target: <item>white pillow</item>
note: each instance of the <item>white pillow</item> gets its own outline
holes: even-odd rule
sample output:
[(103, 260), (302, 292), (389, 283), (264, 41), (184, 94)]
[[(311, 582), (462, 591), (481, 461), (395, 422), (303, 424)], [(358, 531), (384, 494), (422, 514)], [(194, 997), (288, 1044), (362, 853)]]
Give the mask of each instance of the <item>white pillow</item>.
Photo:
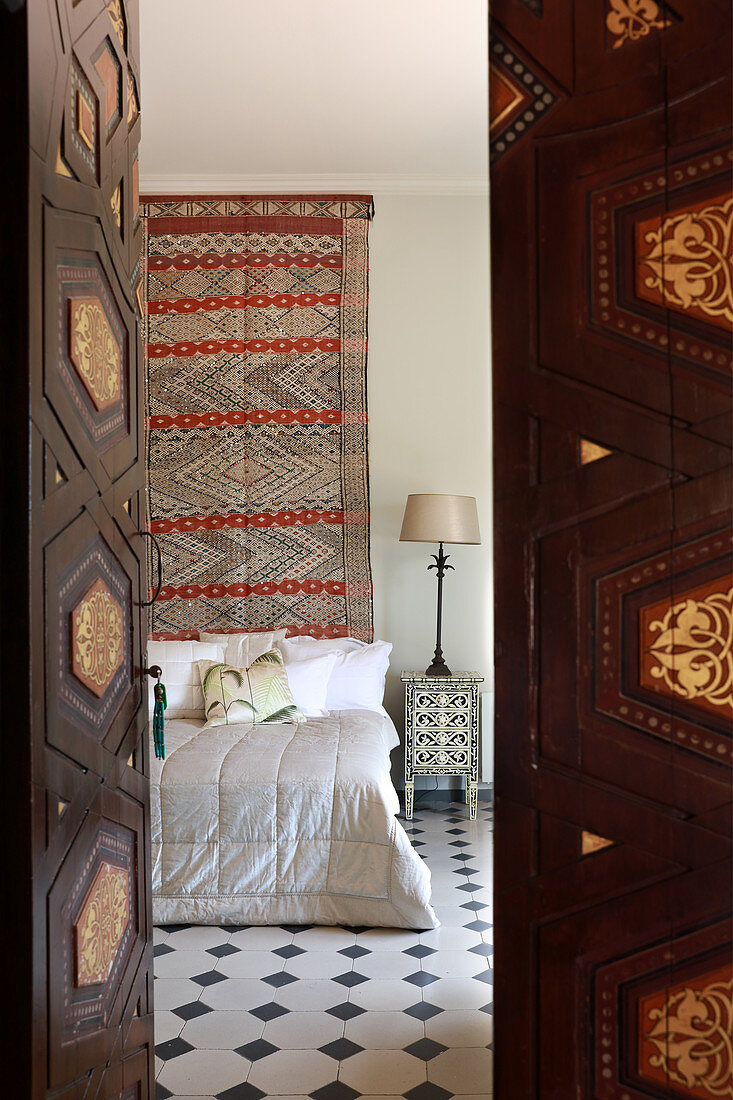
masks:
[(383, 704), (386, 675), (389, 665), (389, 655), (392, 649), (392, 644), (379, 640), (369, 645), (365, 645), (354, 652), (340, 653), (328, 683), (325, 706), (328, 711), (359, 709), (373, 710), (385, 715)]
[(256, 659), (272, 649), (275, 644), (280, 647), (286, 633), (286, 627), (272, 630), (255, 632), (216, 633), (200, 632), (200, 641), (217, 644), (225, 646), (225, 664), (238, 668), (245, 668), (253, 664)]
[(287, 662), (285, 668), (292, 695), (296, 704), (305, 717), (321, 717), (325, 714), (327, 689), (331, 674), (340, 656), (338, 652), (332, 651), (314, 657)]
[(297, 636), (290, 638), (286, 638), (278, 643), (286, 665), (291, 661), (301, 660), (331, 652), (351, 653), (366, 647), (366, 643), (350, 637), (327, 639), (315, 639), (309, 636)]
[[(166, 689), (167, 704), (165, 718), (205, 718), (203, 693), (196, 660), (207, 660), (221, 662), (225, 661), (225, 645), (195, 641), (159, 641), (149, 640), (147, 646), (148, 666), (159, 665), (162, 670), (161, 680)], [(149, 677), (149, 699), (151, 712), (154, 705), (153, 688), (156, 681)]]

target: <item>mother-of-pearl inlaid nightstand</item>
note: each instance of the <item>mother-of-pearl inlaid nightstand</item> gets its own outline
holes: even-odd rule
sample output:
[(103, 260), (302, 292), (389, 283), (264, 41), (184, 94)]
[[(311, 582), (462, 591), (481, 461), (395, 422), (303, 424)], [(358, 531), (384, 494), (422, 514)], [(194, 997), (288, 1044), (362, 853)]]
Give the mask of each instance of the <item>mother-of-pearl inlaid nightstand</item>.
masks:
[(405, 796), (406, 818), (411, 820), (413, 813), (415, 775), (465, 775), (466, 798), (471, 818), (475, 819), (477, 810), (479, 685), (484, 678), (475, 672), (458, 672), (446, 677), (430, 677), (421, 672), (403, 671), (400, 679), (405, 685)]

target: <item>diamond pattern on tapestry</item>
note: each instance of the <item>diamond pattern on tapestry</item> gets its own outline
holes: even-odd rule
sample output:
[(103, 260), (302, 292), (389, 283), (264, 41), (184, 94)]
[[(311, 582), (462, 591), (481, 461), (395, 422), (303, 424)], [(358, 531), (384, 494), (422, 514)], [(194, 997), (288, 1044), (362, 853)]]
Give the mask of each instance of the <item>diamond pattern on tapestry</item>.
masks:
[[(171, 531), (163, 542), (164, 578), (178, 581), (177, 587), (182, 588), (197, 584), (256, 584), (273, 583), (283, 576), (292, 581), (317, 580), (343, 583), (343, 557), (344, 553), (343, 524), (337, 523), (315, 522), (307, 525), (273, 526), (260, 529), (249, 527), (245, 543), (240, 528), (211, 530)], [(162, 590), (162, 598), (175, 586), (167, 583)]]
[(253, 353), (247, 356), (223, 351), (206, 356), (206, 362), (199, 356), (149, 360), (148, 376), (151, 398), (155, 400), (158, 414), (176, 416), (193, 410), (214, 411), (222, 407), (236, 408), (246, 388), (253, 409), (303, 409), (312, 405), (320, 409), (337, 409), (341, 403), (339, 354), (320, 352), (278, 355)]
[(224, 308), (192, 311), (188, 313), (170, 312), (161, 316), (152, 315), (149, 326), (149, 340), (150, 344), (211, 340), (219, 341), (261, 339), (265, 340), (315, 338), (339, 339), (339, 306), (323, 305), (313, 308), (303, 304), (287, 310), (274, 307), (252, 308), (237, 306), (241, 299), (235, 299)]
[(277, 255), (287, 253), (308, 256), (336, 256), (340, 264), (341, 250), (340, 241), (333, 236), (300, 234), (223, 231), (191, 234), (180, 233), (160, 237), (156, 249), (156, 256), (170, 256), (177, 257), (190, 253), (205, 257), (209, 254), (242, 254), (257, 255), (265, 253)]
[(159, 303), (195, 299), (203, 299), (218, 296), (235, 297), (239, 295), (336, 294), (340, 293), (342, 273), (340, 268), (269, 267), (262, 270), (254, 268), (223, 268), (150, 270), (148, 280), (149, 303), (154, 307), (150, 312), (154, 315), (159, 312)]
[[(341, 507), (341, 426), (293, 424), (284, 429), (279, 425), (223, 425), (219, 427), (170, 428), (150, 434), (150, 490), (156, 501), (156, 517), (162, 519), (194, 514), (200, 517), (311, 509), (339, 511)], [(189, 507), (191, 485), (195, 485), (196, 505), (192, 511)]]
[(372, 640), (365, 373), (370, 198), (296, 197), (284, 199), (152, 199), (142, 206), (146, 246), (146, 311), (149, 526), (162, 548), (164, 585), (149, 615), (153, 637), (196, 637), (199, 630), (248, 630), (281, 626), (317, 637), (354, 636)]

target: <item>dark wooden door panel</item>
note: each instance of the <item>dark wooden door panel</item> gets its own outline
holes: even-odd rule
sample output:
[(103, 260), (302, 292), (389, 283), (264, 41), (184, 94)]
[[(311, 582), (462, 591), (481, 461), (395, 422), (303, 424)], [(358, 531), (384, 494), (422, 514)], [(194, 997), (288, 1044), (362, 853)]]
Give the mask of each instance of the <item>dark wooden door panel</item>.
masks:
[(140, 224), (137, 209), (136, 159), (139, 129), (137, 4), (132, 0), (41, 0), (2, 17), (17, 55), (12, 60), (20, 123), (10, 133), (28, 208), (15, 224), (4, 222), (26, 289), (18, 298), (21, 334), (16, 339), (19, 384), (12, 392), (18, 430), (3, 441), (5, 465), (24, 485), (27, 507), (16, 512), (19, 546), (27, 545), (28, 574), (3, 579), (3, 607), (28, 628), (15, 633), (10, 663), (24, 721), (9, 754), (18, 780), (8, 795), (15, 828), (29, 837), (20, 884), (23, 931), (12, 967), (18, 989), (29, 989), (18, 1010), (18, 1095), (147, 1100), (153, 1087), (152, 973), (146, 692), (142, 683), (145, 639), (141, 605), (147, 591), (144, 541), (139, 534), (139, 500), (144, 478), (139, 301)]
[[(540, 255), (539, 280), (544, 289), (540, 304), (540, 365), (665, 415), (678, 413), (693, 423), (725, 412), (730, 393), (726, 382), (729, 357), (725, 325), (705, 322), (705, 304), (692, 319), (665, 307), (661, 300), (658, 249), (645, 238), (655, 234), (665, 204), (684, 210), (694, 206), (705, 212), (729, 186), (729, 139), (708, 140), (703, 151), (679, 157), (670, 173), (674, 182), (680, 174), (679, 186), (670, 187), (665, 167), (665, 112), (660, 109), (650, 116), (551, 141), (538, 152), (539, 218), (546, 227), (547, 239)], [(669, 385), (668, 364), (672, 366), (674, 385)], [(670, 230), (666, 234), (667, 248), (671, 247)], [(668, 279), (663, 288), (674, 294)], [(649, 256), (649, 265), (637, 260)]]
[(709, 1065), (700, 1047), (702, 1074), (691, 1088), (685, 1081), (686, 1066), (674, 1044), (684, 1037), (676, 1032), (675, 1010), (688, 990), (717, 1047), (725, 1041), (726, 1018), (714, 1019), (727, 992), (725, 985), (730, 964), (730, 919), (711, 919), (709, 897), (724, 893), (731, 864), (682, 876), (676, 882), (637, 891), (559, 922), (546, 923), (540, 934), (541, 973), (540, 998), (545, 1013), (560, 1012), (566, 1020), (577, 1018), (577, 1001), (582, 1000), (585, 1011), (578, 1021), (579, 1034), (551, 1035), (546, 1028), (540, 1044), (540, 1071), (543, 1090), (550, 1096), (566, 1096), (570, 1072), (580, 1085), (576, 1095), (609, 1100), (684, 1097), (704, 1094), (706, 1086), (727, 1088), (727, 1069)]
[[(722, 1033), (731, 1025), (731, 832), (733, 777), (733, 528), (731, 411), (733, 168), (731, 141), (731, 10), (713, 2), (654, 3), (494, 0), (491, 42), (492, 270), (495, 421), (497, 690), (496, 777), (496, 1083), (498, 1100), (633, 1100), (723, 1096), (733, 1088), (733, 1068)], [(529, 108), (521, 86), (528, 71), (553, 95), (543, 111)]]

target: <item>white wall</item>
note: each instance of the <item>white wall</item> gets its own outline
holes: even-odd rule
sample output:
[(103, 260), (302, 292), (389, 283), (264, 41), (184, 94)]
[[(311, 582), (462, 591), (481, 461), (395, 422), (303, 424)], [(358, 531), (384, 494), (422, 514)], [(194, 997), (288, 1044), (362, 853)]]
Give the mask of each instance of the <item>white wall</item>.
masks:
[[(375, 635), (394, 644), (384, 704), (401, 732), (403, 728), (404, 690), (399, 678), (401, 669), (425, 669), (431, 661), (435, 645), (437, 587), (434, 572), (426, 571), (434, 548), (427, 544), (398, 542), (406, 496), (412, 492), (442, 492), (476, 496), (482, 540), (481, 546), (446, 546), (456, 572), (448, 572), (444, 583), (442, 644), (445, 658), (452, 670), (477, 670), (485, 677), (484, 690), (493, 690), (493, 646), (488, 196), (401, 196), (376, 194), (370, 237), (370, 278), (368, 383), (371, 526)], [(482, 775), (491, 780), (491, 730), (486, 728)]]
[(324, 0), (158, 0), (140, 0), (142, 128), (140, 167), (150, 191), (167, 191), (165, 180), (177, 175), (179, 193), (190, 194), (205, 175), (212, 193), (229, 189), (277, 194), (279, 190), (370, 191), (379, 177), (410, 177), (415, 183), (449, 180), (481, 182), (486, 175), (488, 16), (486, 0)]

